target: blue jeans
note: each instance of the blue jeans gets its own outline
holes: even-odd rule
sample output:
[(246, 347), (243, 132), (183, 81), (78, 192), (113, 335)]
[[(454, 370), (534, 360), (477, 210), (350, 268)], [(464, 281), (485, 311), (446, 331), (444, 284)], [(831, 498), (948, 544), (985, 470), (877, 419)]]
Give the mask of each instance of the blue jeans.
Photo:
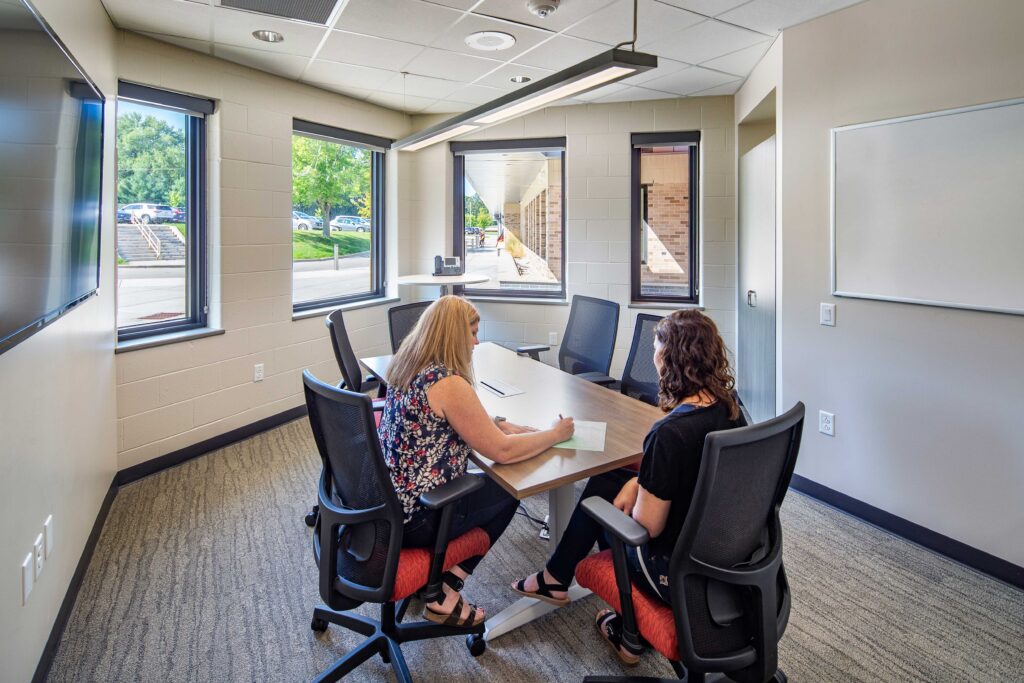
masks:
[[(510, 523), (520, 503), (490, 478), (482, 474), (465, 476), (481, 476), (485, 485), (454, 503), (454, 510), (448, 539), (454, 539), (476, 527), (481, 528), (488, 536), (492, 547)], [(419, 508), (405, 524), (402, 546), (410, 548), (433, 548), (440, 521), (440, 512)], [(471, 574), (483, 557), (476, 556), (459, 563), (460, 568)]]

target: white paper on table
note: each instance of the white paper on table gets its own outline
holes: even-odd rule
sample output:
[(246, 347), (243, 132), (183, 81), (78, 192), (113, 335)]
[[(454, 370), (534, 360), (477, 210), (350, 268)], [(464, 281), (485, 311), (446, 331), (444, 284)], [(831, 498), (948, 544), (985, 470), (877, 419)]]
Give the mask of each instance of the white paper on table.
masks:
[(604, 451), (607, 422), (575, 421), (575, 428), (574, 435), (568, 440), (555, 444), (553, 447), (579, 450), (596, 451)]

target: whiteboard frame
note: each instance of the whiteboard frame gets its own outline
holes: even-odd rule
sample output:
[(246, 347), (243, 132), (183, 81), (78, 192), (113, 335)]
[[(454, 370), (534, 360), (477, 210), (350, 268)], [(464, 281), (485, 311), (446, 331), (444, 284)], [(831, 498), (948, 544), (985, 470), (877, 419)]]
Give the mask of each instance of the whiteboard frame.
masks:
[(837, 133), (863, 128), (874, 127), (923, 119), (960, 114), (974, 111), (1011, 106), (1024, 105), (1024, 98), (1011, 99), (956, 108), (830, 128), (830, 194), (829, 198), (830, 224), (830, 289), (833, 296), (959, 309), (1024, 316), (1024, 308), (1009, 308), (989, 307), (951, 302), (880, 295), (837, 290), (836, 233), (836, 139)]

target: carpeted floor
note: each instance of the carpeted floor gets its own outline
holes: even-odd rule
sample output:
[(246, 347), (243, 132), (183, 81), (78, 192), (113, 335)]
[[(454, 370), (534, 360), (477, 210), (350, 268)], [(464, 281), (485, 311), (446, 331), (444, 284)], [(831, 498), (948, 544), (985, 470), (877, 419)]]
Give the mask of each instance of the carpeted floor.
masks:
[[(306, 420), (299, 420), (123, 488), (116, 498), (49, 675), (48, 681), (307, 681), (357, 642), (357, 637), (333, 627), (321, 637), (309, 630), (311, 610), (319, 598), (309, 530), (301, 519), (313, 501), (320, 463)], [(794, 599), (791, 621), (780, 647), (780, 664), (792, 681), (1024, 681), (1024, 594), (791, 491), (784, 507), (785, 559)], [(620, 673), (622, 668), (592, 630), (591, 619), (602, 603), (592, 596), (494, 641), (480, 659), (471, 658), (461, 637), (403, 645), (412, 674), (418, 681), (553, 681), (572, 683), (591, 673)], [(493, 614), (514, 599), (508, 581), (540, 567), (547, 552), (532, 523), (520, 515), (467, 584), (466, 595)], [(388, 666), (373, 658), (348, 679), (368, 681), (394, 680)], [(648, 653), (630, 674), (671, 676), (671, 668), (656, 653)], [(534, 517), (545, 514), (545, 498), (527, 501)]]

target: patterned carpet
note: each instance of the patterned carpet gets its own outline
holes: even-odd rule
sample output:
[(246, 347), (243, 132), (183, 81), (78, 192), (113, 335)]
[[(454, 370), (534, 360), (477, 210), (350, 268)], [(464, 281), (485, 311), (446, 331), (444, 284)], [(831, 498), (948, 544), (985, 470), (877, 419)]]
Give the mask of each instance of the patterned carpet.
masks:
[[(356, 643), (358, 637), (334, 627), (320, 637), (309, 630), (310, 611), (319, 598), (309, 531), (301, 519), (312, 502), (320, 463), (306, 420), (299, 420), (122, 488), (116, 498), (49, 675), (48, 681), (308, 681)], [(793, 593), (793, 613), (780, 649), (780, 664), (792, 681), (1024, 681), (1024, 594), (791, 491), (784, 506), (785, 558)], [(420, 681), (575, 682), (592, 673), (622, 673), (622, 668), (592, 630), (591, 619), (602, 603), (592, 596), (494, 641), (480, 659), (471, 658), (461, 637), (403, 645), (413, 676)], [(531, 522), (519, 515), (467, 585), (466, 595), (493, 614), (513, 600), (508, 581), (540, 567), (547, 551)], [(389, 667), (376, 658), (363, 665), (348, 680), (393, 681)], [(630, 674), (671, 676), (671, 668), (655, 653), (648, 653)], [(547, 499), (538, 497), (527, 502), (533, 516), (544, 516)]]

